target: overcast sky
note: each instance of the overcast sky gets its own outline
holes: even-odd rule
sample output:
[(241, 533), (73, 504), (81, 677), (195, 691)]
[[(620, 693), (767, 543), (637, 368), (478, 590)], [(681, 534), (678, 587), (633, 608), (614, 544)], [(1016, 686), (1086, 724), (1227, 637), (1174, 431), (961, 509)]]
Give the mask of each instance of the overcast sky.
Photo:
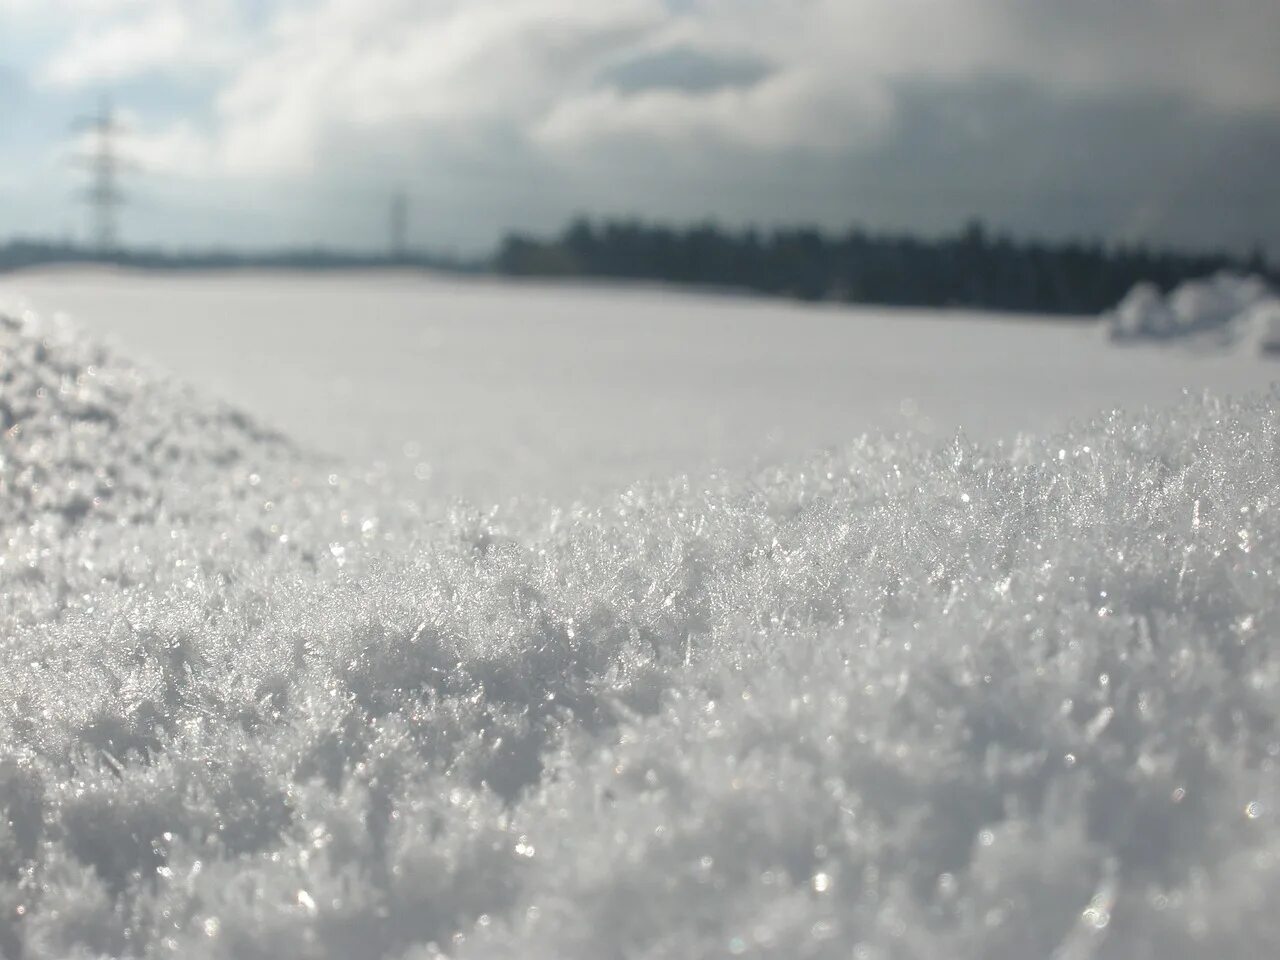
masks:
[(385, 242), (388, 198), (397, 185), (410, 193), (414, 242), (436, 248), (483, 249), (508, 228), (552, 229), (578, 211), (682, 221), (714, 217), (727, 223), (813, 222), (935, 232), (955, 228), (972, 215), (1024, 235), (1145, 239), (1188, 246), (1264, 244), (1280, 258), (1280, 204), (1274, 184), (1280, 153), (1280, 4), (1275, 0), (0, 0), (0, 234), (85, 235), (70, 124), (108, 92), (130, 125), (126, 149), (139, 165), (122, 225), (125, 240), (186, 245), (312, 243), (372, 247)]

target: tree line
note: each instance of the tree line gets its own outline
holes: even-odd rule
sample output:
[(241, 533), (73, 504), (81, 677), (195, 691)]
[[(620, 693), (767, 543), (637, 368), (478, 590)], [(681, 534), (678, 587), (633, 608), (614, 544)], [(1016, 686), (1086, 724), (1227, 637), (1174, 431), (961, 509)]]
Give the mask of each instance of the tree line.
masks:
[(1221, 252), (1192, 253), (1137, 245), (1020, 240), (992, 231), (976, 220), (954, 234), (931, 239), (856, 229), (837, 235), (806, 227), (732, 231), (711, 223), (675, 228), (632, 220), (595, 221), (580, 217), (553, 238), (510, 233), (491, 256), (466, 259), (413, 252), (394, 256), (321, 248), (267, 251), (120, 249), (106, 253), (71, 243), (23, 240), (0, 243), (0, 272), (53, 263), (105, 263), (145, 269), (279, 268), (323, 271), (393, 266), (458, 272), (649, 281), (737, 289), (784, 297), (906, 306), (959, 307), (1064, 314), (1095, 314), (1117, 303), (1137, 282), (1149, 281), (1166, 290), (1185, 280), (1227, 270), (1258, 274), (1276, 284), (1280, 276), (1259, 250), (1243, 257)]
[(582, 217), (551, 239), (513, 233), (504, 239), (494, 261), (498, 271), (511, 275), (585, 277), (656, 281), (735, 288), (783, 297), (907, 306), (958, 307), (1071, 314), (1095, 314), (1115, 304), (1137, 282), (1150, 281), (1167, 290), (1181, 281), (1227, 269), (1260, 274), (1275, 282), (1277, 275), (1259, 249), (1244, 258), (1220, 252), (1192, 253), (1134, 245), (1105, 245), (1099, 242), (1021, 241), (989, 230), (977, 220), (955, 234), (932, 239), (854, 229), (836, 236), (811, 228), (730, 231), (710, 223), (677, 229), (633, 220), (593, 221)]
[(220, 249), (188, 251), (122, 247), (107, 251), (68, 242), (14, 239), (0, 244), (0, 272), (50, 265), (107, 265), (150, 270), (199, 270), (278, 269), (309, 271), (351, 270), (393, 267), (467, 273), (483, 272), (487, 262), (418, 252), (389, 254), (319, 247), (256, 251)]

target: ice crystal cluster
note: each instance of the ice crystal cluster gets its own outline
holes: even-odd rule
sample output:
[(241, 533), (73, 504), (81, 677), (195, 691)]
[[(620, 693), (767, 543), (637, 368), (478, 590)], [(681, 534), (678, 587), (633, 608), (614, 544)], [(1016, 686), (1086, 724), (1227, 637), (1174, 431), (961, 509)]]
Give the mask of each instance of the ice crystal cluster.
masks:
[(640, 486), (572, 508), (424, 509), (369, 479), (306, 454), (253, 423), (64, 330), (27, 319), (0, 322), (0, 955), (17, 960), (84, 958), (521, 958), (1140, 958), (1262, 957), (1280, 954), (1280, 650), (1280, 396), (1189, 400), (1164, 412), (1107, 416), (1065, 435), (999, 448), (888, 437), (746, 475)]
[(1112, 340), (1121, 341), (1185, 339), (1213, 340), (1228, 344), (1243, 341), (1264, 352), (1280, 351), (1280, 300), (1262, 278), (1223, 272), (1207, 278), (1184, 282), (1165, 295), (1152, 283), (1136, 285), (1121, 302), (1103, 317)]

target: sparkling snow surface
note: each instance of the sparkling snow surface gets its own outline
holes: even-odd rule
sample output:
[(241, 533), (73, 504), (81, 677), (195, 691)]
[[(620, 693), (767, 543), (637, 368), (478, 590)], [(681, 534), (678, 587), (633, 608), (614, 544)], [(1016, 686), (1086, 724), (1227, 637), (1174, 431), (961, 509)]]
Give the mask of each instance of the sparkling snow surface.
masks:
[[(31, 318), (0, 324), (0, 956), (34, 960), (92, 957), (593, 960), (600, 958), (1237, 958), (1280, 954), (1280, 589), (1280, 394), (1262, 393), (1234, 402), (1197, 399), (1000, 447), (921, 436), (864, 441), (694, 483), (672, 479), (589, 496), (578, 507), (424, 508), (397, 476), (353, 467), (296, 446), (247, 415), (142, 368), (71, 329)], [(1097, 346), (1141, 371), (1244, 360)], [(409, 344), (423, 321), (400, 315), (364, 323), (352, 364), (372, 364), (367, 342), (400, 325)], [(306, 379), (281, 365), (271, 422), (288, 423), (287, 394)], [(305, 352), (303, 316), (262, 334), (281, 364), (288, 330)], [(1020, 327), (1008, 323), (982, 339), (1034, 358)], [(814, 329), (881, 319), (797, 312)], [(403, 419), (465, 416), (471, 395)], [(677, 353), (632, 339), (632, 352), (651, 363)], [(344, 312), (336, 289), (321, 315), (336, 329)], [(1045, 329), (1040, 353), (1078, 341)], [(727, 361), (723, 375), (747, 396), (747, 376)], [(785, 362), (755, 340), (762, 372)], [(312, 430), (323, 432), (333, 399), (318, 401)], [(529, 334), (527, 363), (555, 354)], [(483, 286), (450, 296), (515, 297)], [(915, 327), (945, 336), (950, 317)]]
[(583, 493), (599, 494), (635, 481), (799, 456), (867, 434), (905, 430), (949, 440), (960, 427), (976, 442), (1012, 438), (1019, 430), (1042, 434), (1109, 409), (1173, 403), (1184, 388), (1230, 394), (1266, 388), (1280, 373), (1280, 365), (1250, 350), (1210, 353), (1202, 348), (1115, 347), (1098, 323), (927, 311), (815, 307), (785, 302), (643, 289), (572, 287), (402, 275), (140, 274), (76, 271), (23, 274), (0, 280), (0, 297), (24, 293), (43, 315), (65, 310), (92, 332), (242, 408), (308, 446), (365, 464), (383, 460), (391, 473), (414, 478), (422, 491), (486, 502), (517, 495), (546, 496), (563, 503)]

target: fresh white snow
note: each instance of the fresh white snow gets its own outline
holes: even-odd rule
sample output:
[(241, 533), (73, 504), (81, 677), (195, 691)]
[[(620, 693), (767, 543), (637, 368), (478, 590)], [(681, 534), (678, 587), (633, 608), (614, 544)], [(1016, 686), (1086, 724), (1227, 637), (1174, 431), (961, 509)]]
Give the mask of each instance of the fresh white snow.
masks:
[(527, 284), (406, 274), (149, 274), (51, 270), (0, 278), (0, 298), (25, 296), (45, 316), (64, 310), (93, 332), (239, 406), (308, 446), (411, 479), (425, 496), (460, 495), (480, 504), (518, 496), (546, 496), (560, 503), (622, 487), (638, 479), (751, 468), (757, 462), (796, 457), (870, 433), (908, 431), (945, 440), (961, 429), (974, 441), (1011, 440), (1018, 432), (1047, 433), (1113, 408), (1132, 410), (1175, 402), (1184, 389), (1230, 395), (1267, 388), (1280, 367), (1254, 350), (1116, 349), (1096, 322), (966, 313), (825, 306), (654, 289)]
[[(675, 479), (586, 496), (578, 506), (445, 507), (429, 516), (398, 479), (304, 450), (240, 412), (100, 347), (76, 329), (30, 317), (0, 324), (0, 955), (28, 960), (101, 957), (351, 958), (1126, 958), (1265, 957), (1280, 950), (1274, 892), (1280, 888), (1280, 590), (1280, 394), (1229, 401), (1193, 397), (1143, 415), (1118, 415), (1004, 447), (920, 436), (869, 440), (693, 482)], [(815, 312), (809, 330), (878, 319)], [(370, 340), (406, 318), (364, 323)], [(949, 319), (916, 322), (915, 330), (946, 331)], [(449, 408), (465, 418), (470, 393)]]
[(1272, 320), (1280, 306), (1280, 300), (1266, 282), (1257, 277), (1243, 276), (1224, 272), (1204, 279), (1184, 282), (1165, 295), (1150, 282), (1136, 285), (1121, 303), (1103, 317), (1112, 338), (1117, 341), (1184, 340), (1192, 339), (1225, 347), (1241, 343), (1251, 348), (1269, 351), (1280, 345), (1280, 327)]

